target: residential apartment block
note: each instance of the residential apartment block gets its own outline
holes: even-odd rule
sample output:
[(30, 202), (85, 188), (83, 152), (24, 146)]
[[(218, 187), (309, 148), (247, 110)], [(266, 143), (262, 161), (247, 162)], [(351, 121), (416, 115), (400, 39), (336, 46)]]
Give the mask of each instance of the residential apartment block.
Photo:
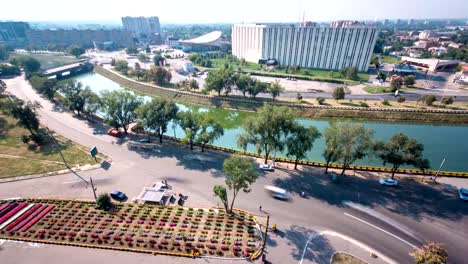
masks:
[(160, 27), (159, 18), (155, 16), (149, 17), (131, 17), (127, 16), (121, 18), (124, 30), (131, 32), (132, 36), (136, 38), (151, 38), (155, 34), (160, 34)]

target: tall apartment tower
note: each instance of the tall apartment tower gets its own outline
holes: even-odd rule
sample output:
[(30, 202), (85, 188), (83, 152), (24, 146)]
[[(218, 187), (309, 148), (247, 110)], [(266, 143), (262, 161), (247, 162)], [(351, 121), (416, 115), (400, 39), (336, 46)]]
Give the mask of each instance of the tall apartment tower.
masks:
[(353, 23), (337, 23), (332, 27), (301, 26), (287, 25), (245, 24), (234, 24), (232, 30), (232, 54), (238, 58), (242, 58), (250, 62), (257, 63), (261, 60), (275, 59), (281, 66), (289, 66), (298, 65), (304, 68), (311, 68), (333, 70), (340, 70), (346, 67), (356, 67), (358, 71), (367, 71), (369, 63), (378, 34), (378, 30), (376, 27)]
[(149, 17), (127, 17), (129, 16), (121, 18), (124, 29), (132, 33), (132, 37), (139, 38), (149, 38), (153, 35), (157, 33), (158, 35), (160, 32), (160, 27), (159, 18), (155, 16)]

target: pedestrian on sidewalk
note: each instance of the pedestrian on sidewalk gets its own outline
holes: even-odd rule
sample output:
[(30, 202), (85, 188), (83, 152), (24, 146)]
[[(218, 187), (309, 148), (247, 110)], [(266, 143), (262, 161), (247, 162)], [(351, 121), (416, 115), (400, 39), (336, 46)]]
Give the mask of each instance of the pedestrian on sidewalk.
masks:
[(259, 211), (262, 212), (262, 206), (260, 204), (259, 209)]

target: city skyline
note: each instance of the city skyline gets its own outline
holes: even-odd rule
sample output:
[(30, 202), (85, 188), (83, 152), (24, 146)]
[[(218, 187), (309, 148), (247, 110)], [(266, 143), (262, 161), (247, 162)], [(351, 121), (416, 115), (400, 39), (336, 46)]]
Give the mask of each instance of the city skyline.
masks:
[[(175, 23), (181, 24), (188, 23), (231, 23), (254, 22), (294, 22), (304, 20), (313, 21), (352, 20), (412, 19), (463, 19), (467, 17), (468, 10), (463, 0), (449, 0), (445, 1), (429, 0), (419, 0), (411, 1), (395, 0), (384, 8), (376, 4), (371, 0), (350, 1), (342, 0), (333, 0), (325, 2), (298, 0), (287, 2), (278, 0), (264, 1), (266, 0), (254, 1), (241, 0), (220, 5), (219, 1), (203, 0), (195, 2), (183, 0), (176, 0), (171, 2), (136, 0), (130, 6), (122, 1), (114, 1), (112, 7), (107, 3), (86, 0), (82, 0), (81, 5), (75, 6), (72, 11), (66, 6), (60, 6), (56, 0), (33, 1), (23, 0), (2, 3), (3, 9), (9, 11), (2, 14), (1, 20), (43, 22), (92, 22), (120, 23), (120, 18), (124, 16), (158, 16), (163, 24)], [(28, 6), (28, 9), (21, 9), (17, 6)], [(113, 12), (102, 12), (107, 9)]]

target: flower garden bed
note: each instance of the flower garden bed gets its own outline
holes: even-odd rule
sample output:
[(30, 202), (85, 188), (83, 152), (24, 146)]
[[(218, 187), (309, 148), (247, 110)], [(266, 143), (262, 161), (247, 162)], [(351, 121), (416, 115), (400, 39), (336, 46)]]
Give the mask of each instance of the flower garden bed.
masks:
[(112, 213), (96, 209), (94, 202), (67, 200), (37, 199), (25, 199), (27, 200), (0, 201), (0, 238), (58, 244), (102, 248), (160, 254), (166, 254), (184, 256), (213, 256), (233, 258), (249, 258), (261, 248), (262, 239), (257, 219), (249, 213), (237, 209), (233, 215), (227, 214), (223, 209), (213, 208), (214, 209), (117, 203)]

